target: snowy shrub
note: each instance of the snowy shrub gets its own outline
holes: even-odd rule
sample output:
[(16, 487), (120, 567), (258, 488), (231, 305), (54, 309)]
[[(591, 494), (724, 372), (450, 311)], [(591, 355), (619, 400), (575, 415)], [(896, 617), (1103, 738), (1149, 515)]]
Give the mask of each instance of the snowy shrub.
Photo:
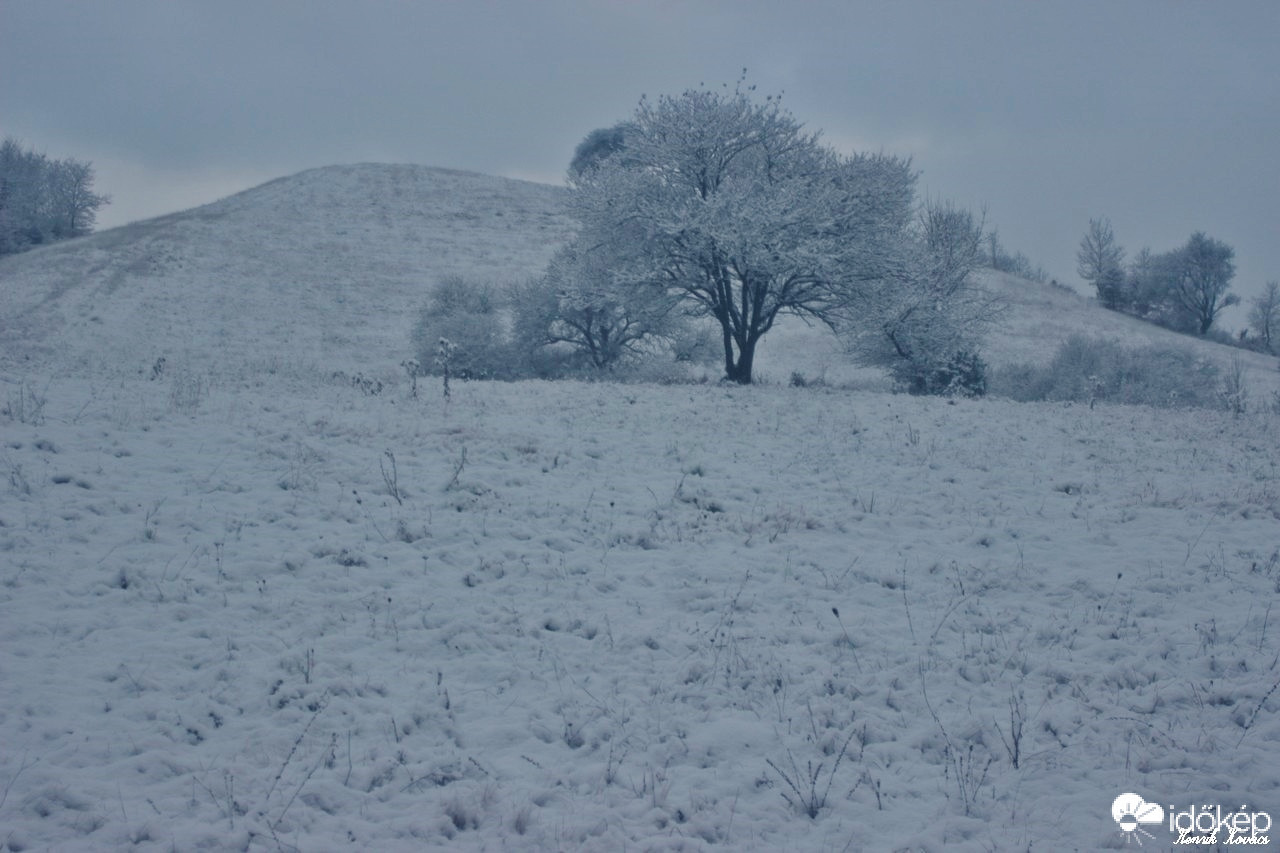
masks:
[(9, 391), (4, 407), (0, 413), (12, 421), (34, 425), (41, 425), (44, 421), (44, 410), (47, 400), (45, 394), (37, 391), (29, 382), (17, 382), (17, 387)]
[(623, 264), (620, 252), (584, 251), (572, 244), (557, 252), (543, 276), (511, 289), (514, 337), (521, 351), (535, 354), (547, 349), (559, 349), (577, 357), (562, 365), (570, 369), (580, 362), (600, 370), (610, 370), (658, 353), (680, 325), (674, 301), (658, 288), (618, 280), (615, 269)]
[(169, 407), (171, 411), (186, 414), (193, 414), (197, 412), (203, 399), (207, 396), (207, 386), (204, 378), (190, 371), (184, 370), (172, 373), (169, 391)]
[(454, 342), (457, 346), (450, 359), (450, 372), (455, 378), (466, 379), (516, 378), (516, 363), (499, 292), (494, 286), (456, 276), (442, 278), (433, 289), (412, 333), (412, 340), (416, 359), (424, 372), (439, 374), (443, 370), (436, 355), (442, 338)]
[(1075, 335), (1064, 342), (1048, 365), (1040, 367), (1026, 365), (1003, 369), (992, 379), (992, 393), (1021, 401), (1035, 400), (1089, 402), (1101, 401), (1175, 408), (1180, 407), (1219, 408), (1222, 404), (1217, 368), (1198, 358), (1189, 350), (1173, 347), (1127, 347), (1117, 342)]
[(855, 732), (850, 731), (828, 769), (826, 761), (820, 760), (815, 764), (812, 759), (808, 760), (804, 768), (800, 767), (792, 753), (787, 751), (787, 764), (776, 763), (771, 759), (766, 759), (766, 763), (780, 778), (785, 785), (780, 792), (784, 800), (798, 812), (813, 820), (827, 807), (829, 794), (838, 770), (847, 753)]
[(717, 336), (717, 330), (709, 324), (694, 321), (676, 324), (668, 338), (673, 356), (677, 362), (699, 365), (715, 365), (722, 356), (721, 343)]
[(980, 286), (972, 275), (981, 263), (982, 220), (968, 211), (948, 203), (930, 201), (922, 209), (895, 272), (885, 275), (885, 282), (859, 302), (843, 324), (842, 332), (849, 352), (861, 363), (885, 368), (899, 388), (913, 394), (982, 395), (986, 392), (985, 365), (977, 354), (983, 339), (1006, 311), (1003, 301)]
[(921, 359), (902, 360), (892, 365), (890, 372), (899, 388), (913, 395), (931, 395), (977, 397), (984, 396), (987, 391), (987, 365), (976, 353), (961, 351), (935, 362)]
[(1238, 354), (1233, 354), (1229, 368), (1223, 378), (1220, 390), (1220, 396), (1224, 407), (1233, 414), (1238, 415), (1244, 414), (1248, 407), (1248, 391), (1246, 381), (1246, 370), (1242, 360)]
[(354, 376), (340, 370), (330, 374), (329, 379), (333, 382), (340, 385), (347, 385), (359, 391), (366, 396), (376, 396), (381, 393), (384, 387), (382, 381), (374, 377), (367, 376), (359, 371)]

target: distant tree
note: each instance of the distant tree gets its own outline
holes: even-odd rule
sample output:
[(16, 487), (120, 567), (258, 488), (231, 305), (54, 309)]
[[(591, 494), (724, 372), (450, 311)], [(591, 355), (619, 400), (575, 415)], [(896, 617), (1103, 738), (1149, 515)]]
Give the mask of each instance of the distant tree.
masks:
[(94, 173), (91, 165), (70, 159), (51, 160), (43, 154), (25, 148), (12, 138), (6, 138), (0, 145), (0, 254), (18, 252), (33, 246), (91, 233), (98, 208), (109, 202), (109, 197), (92, 192)]
[(1154, 304), (1161, 300), (1158, 294), (1159, 286), (1156, 280), (1155, 257), (1149, 247), (1144, 247), (1133, 256), (1126, 270), (1124, 290), (1121, 301), (1121, 310), (1141, 318), (1148, 318)]
[(95, 223), (98, 208), (108, 201), (107, 197), (93, 192), (94, 172), (91, 164), (67, 159), (52, 162), (48, 175), (47, 188), (50, 198), (50, 230), (55, 240), (85, 235), (91, 232)]
[(569, 167), (570, 178), (577, 178), (590, 169), (594, 168), (610, 157), (625, 149), (627, 123), (623, 122), (608, 128), (601, 128), (591, 131), (576, 148)]
[(1003, 247), (1000, 240), (997, 229), (993, 227), (985, 233), (984, 240), (987, 245), (987, 265), (992, 269), (999, 271), (1002, 257), (1004, 253)]
[(1033, 263), (1025, 254), (1019, 251), (1010, 254), (1001, 243), (997, 230), (993, 228), (983, 234), (983, 242), (986, 246), (983, 264), (991, 269), (1041, 283), (1048, 282), (1048, 275), (1042, 267)]
[(47, 167), (47, 158), (25, 149), (11, 138), (6, 138), (0, 145), (0, 254), (18, 252), (40, 241), (39, 223), (41, 206), (40, 196), (44, 173)]
[(1248, 320), (1251, 329), (1268, 352), (1276, 353), (1276, 339), (1280, 337), (1280, 283), (1271, 280), (1266, 285), (1263, 293), (1252, 299)]
[(1093, 284), (1097, 292), (1099, 303), (1108, 309), (1119, 310), (1125, 307), (1125, 277), (1123, 265), (1124, 251), (1115, 239), (1110, 221), (1106, 217), (1090, 220), (1088, 231), (1082, 239), (1077, 255), (1078, 272), (1083, 279)]
[[(618, 285), (657, 290), (678, 300), (686, 310), (713, 318), (720, 327), (726, 379), (745, 384), (752, 382), (756, 347), (783, 313), (834, 323), (837, 315), (891, 278), (893, 266), (903, 259), (898, 247), (910, 220), (915, 177), (908, 161), (884, 155), (842, 156), (821, 145), (773, 97), (759, 101), (740, 84), (724, 92), (700, 89), (640, 102), (625, 132), (625, 158), (608, 157), (572, 177), (572, 210), (588, 234), (624, 233), (633, 242), (626, 266), (614, 271)], [(593, 244), (583, 243), (581, 251), (593, 252)]]
[(1155, 253), (1145, 246), (1134, 255), (1126, 270), (1124, 285), (1118, 310), (1149, 322), (1182, 332), (1192, 332), (1195, 325), (1190, 316), (1172, 297), (1170, 282), (1177, 277), (1181, 262), (1178, 251)]
[(1171, 282), (1171, 292), (1174, 300), (1194, 321), (1200, 336), (1208, 333), (1221, 309), (1238, 303), (1240, 298), (1227, 292), (1235, 273), (1234, 250), (1227, 244), (1206, 236), (1203, 232), (1195, 232), (1177, 253), (1176, 273)]
[(1043, 284), (1047, 282), (1049, 278), (1043, 267), (1032, 262), (1030, 258), (1020, 251), (1016, 251), (1000, 269), (1020, 277)]

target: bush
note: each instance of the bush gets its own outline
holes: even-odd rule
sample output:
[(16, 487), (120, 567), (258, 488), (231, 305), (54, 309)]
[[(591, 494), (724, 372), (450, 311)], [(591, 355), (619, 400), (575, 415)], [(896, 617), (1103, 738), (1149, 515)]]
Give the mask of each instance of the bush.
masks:
[[(503, 288), (450, 275), (433, 287), (411, 335), (414, 359), (404, 364), (412, 376), (443, 375), (446, 350), (450, 379), (598, 379), (606, 377), (623, 381), (686, 381), (697, 366), (715, 359), (718, 344), (710, 328), (660, 310), (654, 317), (646, 316), (647, 305), (609, 303), (618, 312), (586, 308), (566, 296), (567, 290), (548, 286), (548, 276)], [(580, 339), (589, 330), (596, 345), (593, 350)]]
[(903, 361), (894, 365), (891, 370), (895, 382), (900, 389), (914, 395), (930, 395), (976, 397), (984, 396), (987, 392), (986, 363), (975, 353), (958, 351), (941, 363), (914, 361)]
[(516, 363), (501, 296), (495, 286), (451, 276), (443, 279), (434, 287), (412, 333), (415, 357), (423, 374), (438, 375), (443, 372), (438, 355), (442, 338), (455, 344), (450, 359), (450, 374), (458, 379), (516, 379)]
[(669, 338), (671, 354), (676, 362), (702, 366), (714, 366), (723, 359), (719, 330), (712, 325), (694, 320), (683, 319), (674, 323)]
[(1092, 339), (1077, 335), (1062, 344), (1049, 364), (1043, 367), (1024, 365), (1001, 369), (992, 378), (991, 393), (1020, 401), (1058, 401), (1093, 402), (1100, 401), (1168, 407), (1191, 407), (1216, 408), (1222, 405), (1217, 368), (1185, 349), (1161, 346), (1132, 348), (1115, 341)]

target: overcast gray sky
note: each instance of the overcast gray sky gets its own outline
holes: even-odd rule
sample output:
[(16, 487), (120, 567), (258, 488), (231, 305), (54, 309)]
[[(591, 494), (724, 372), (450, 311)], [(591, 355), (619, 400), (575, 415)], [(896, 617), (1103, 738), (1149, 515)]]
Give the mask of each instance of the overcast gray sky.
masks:
[(627, 117), (640, 97), (735, 81), (744, 66), (761, 92), (781, 93), (794, 115), (841, 150), (881, 150), (913, 157), (926, 193), (986, 210), (1008, 249), (1022, 251), (1060, 280), (1076, 282), (1075, 250), (1091, 216), (1107, 215), (1130, 254), (1145, 245), (1162, 252), (1200, 229), (1237, 249), (1237, 290), (1248, 297), (1280, 273), (1280, 3), (1275, 0), (935, 2), (665, 2), (356, 0), (0, 0), (0, 131), (50, 155), (92, 161), (99, 190), (114, 197), (98, 218), (102, 227), (187, 208), (307, 167), (366, 161), (419, 163), (559, 183), (574, 147), (589, 130)]

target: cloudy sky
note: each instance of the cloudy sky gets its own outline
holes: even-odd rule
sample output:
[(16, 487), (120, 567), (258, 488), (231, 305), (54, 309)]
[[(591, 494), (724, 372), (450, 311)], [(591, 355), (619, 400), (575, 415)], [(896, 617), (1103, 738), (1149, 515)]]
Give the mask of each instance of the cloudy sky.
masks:
[(1236, 247), (1239, 291), (1247, 296), (1280, 274), (1280, 6), (1273, 0), (1198, 2), (1136, 0), (898, 1), (692, 2), (518, 0), (0, 0), (0, 131), (52, 156), (90, 160), (113, 203), (99, 215), (103, 227), (194, 206), (282, 175), (321, 165), (368, 161), (418, 163), (559, 183), (574, 147), (589, 130), (626, 118), (640, 97), (735, 81), (745, 66), (760, 92), (781, 93), (795, 116), (842, 150), (880, 150), (913, 156), (925, 193), (985, 209), (1008, 249), (1022, 251), (1060, 280), (1076, 282), (1075, 250), (1091, 216), (1107, 215), (1126, 248), (1170, 249), (1199, 229)]

